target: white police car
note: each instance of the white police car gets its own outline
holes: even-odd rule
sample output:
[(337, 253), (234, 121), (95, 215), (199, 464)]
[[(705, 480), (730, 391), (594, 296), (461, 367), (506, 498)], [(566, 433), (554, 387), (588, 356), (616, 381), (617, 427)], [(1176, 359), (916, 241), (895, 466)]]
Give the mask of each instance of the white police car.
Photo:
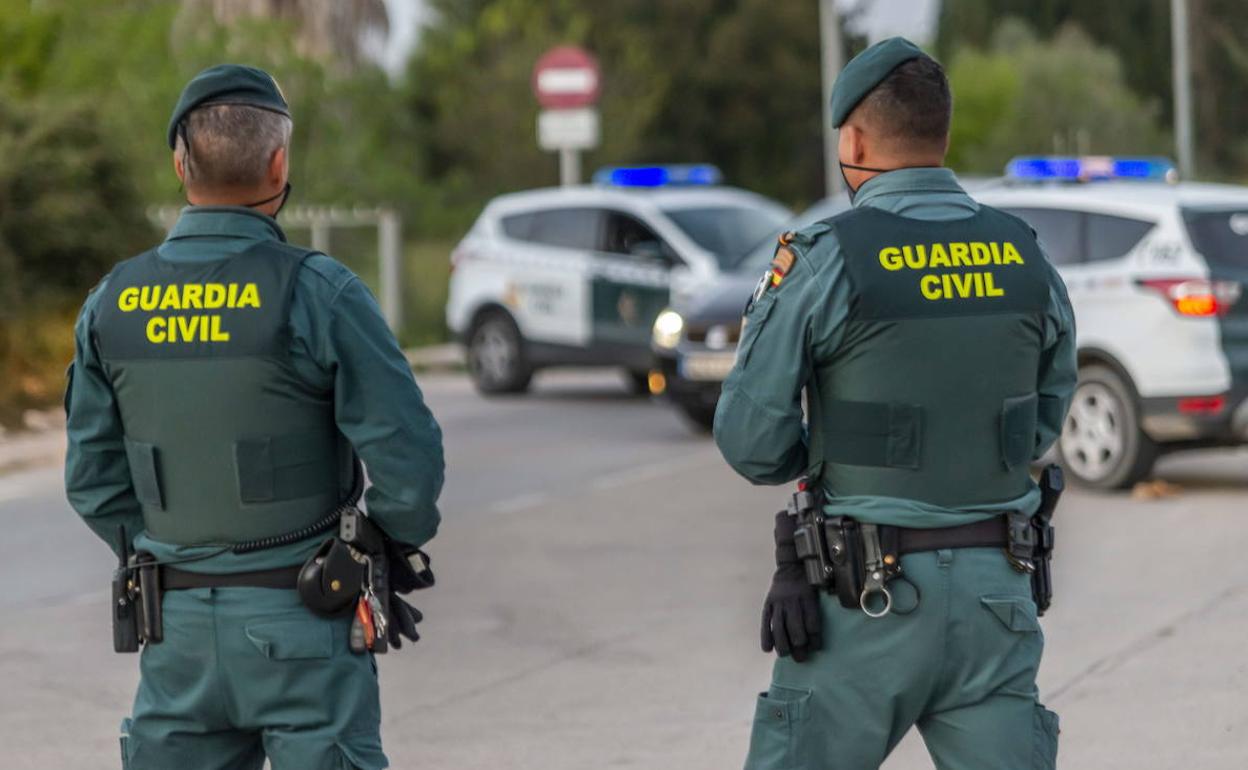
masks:
[(595, 173), (594, 184), (502, 195), (490, 202), (451, 255), (452, 271), (446, 317), (451, 332), (466, 345), (469, 371), (478, 389), (486, 394), (525, 391), (534, 370), (545, 366), (567, 364), (620, 366), (630, 373), (636, 393), (647, 393), (651, 326), (662, 309), (733, 267), (792, 215), (786, 208), (762, 196), (719, 184), (719, 170), (705, 165), (611, 167)]
[(1175, 182), (1173, 165), (1161, 158), (1064, 158), (1032, 157), (1012, 160), (1003, 184), (975, 195), (981, 201), (1019, 216), (1031, 224), (1066, 283), (1076, 317), (1080, 380), (1058, 448), (1065, 467), (1082, 483), (1101, 488), (1123, 488), (1147, 476), (1159, 454), (1175, 450), (1248, 443), (1248, 303), (1239, 301), (1248, 273), (1248, 187)]

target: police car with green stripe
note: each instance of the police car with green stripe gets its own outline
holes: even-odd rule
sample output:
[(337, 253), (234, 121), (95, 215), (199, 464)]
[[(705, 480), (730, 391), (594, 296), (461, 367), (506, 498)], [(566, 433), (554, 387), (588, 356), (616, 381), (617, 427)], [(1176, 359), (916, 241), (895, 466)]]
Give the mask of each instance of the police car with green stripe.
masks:
[(736, 265), (792, 215), (785, 207), (760, 195), (720, 184), (720, 171), (708, 165), (610, 167), (595, 173), (594, 184), (507, 194), (491, 201), (451, 255), (452, 271), (446, 316), (449, 329), (466, 347), (469, 372), (478, 389), (487, 394), (525, 391), (535, 370), (552, 365), (609, 365), (625, 370), (636, 393), (647, 393), (651, 326), (663, 307), (690, 295)]

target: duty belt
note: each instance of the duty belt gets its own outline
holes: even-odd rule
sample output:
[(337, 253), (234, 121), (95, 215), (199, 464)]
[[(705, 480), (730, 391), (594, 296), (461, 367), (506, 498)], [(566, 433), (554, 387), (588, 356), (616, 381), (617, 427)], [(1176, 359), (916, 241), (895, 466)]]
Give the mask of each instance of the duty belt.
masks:
[(902, 575), (901, 555), (946, 549), (979, 548), (1000, 548), (1013, 568), (1031, 576), (1033, 595), (1040, 615), (1049, 607), (1052, 593), (1049, 566), (1054, 540), (1051, 518), (1064, 484), (1059, 467), (1051, 465), (1041, 473), (1042, 504), (1033, 516), (1015, 510), (968, 524), (944, 528), (921, 529), (864, 523), (847, 516), (826, 517), (809, 480), (802, 480), (787, 509), (796, 519), (795, 545), (810, 584), (836, 594), (844, 607), (859, 608), (872, 617), (881, 617), (892, 612), (892, 595), (886, 584)]
[(170, 566), (161, 566), (160, 571), (160, 584), (163, 590), (178, 590), (198, 588), (251, 587), (294, 590), (296, 585), (301, 566), (296, 566), (254, 571), (216, 574), (187, 571)]

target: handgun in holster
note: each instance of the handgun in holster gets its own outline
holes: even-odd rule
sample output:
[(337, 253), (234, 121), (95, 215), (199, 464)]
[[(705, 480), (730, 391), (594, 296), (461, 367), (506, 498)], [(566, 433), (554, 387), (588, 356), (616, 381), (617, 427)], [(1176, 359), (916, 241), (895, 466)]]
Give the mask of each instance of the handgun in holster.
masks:
[(1053, 594), (1051, 570), (1051, 559), (1055, 541), (1052, 517), (1064, 490), (1064, 477), (1061, 467), (1052, 463), (1042, 471), (1039, 482), (1042, 498), (1040, 507), (1032, 518), (1032, 524), (1035, 534), (1036, 547), (1033, 561), (1035, 568), (1032, 574), (1032, 590), (1038, 615), (1042, 615), (1051, 605)]
[(788, 504), (788, 512), (796, 518), (795, 542), (798, 555), (803, 562), (808, 582), (819, 589), (836, 593), (841, 604), (849, 608), (859, 608), (863, 585), (862, 542), (858, 523), (845, 517), (824, 517), (816, 485), (809, 479), (799, 480), (798, 489)]
[(808, 584), (821, 588), (825, 586), (830, 576), (827, 571), (828, 560), (826, 552), (826, 544), (822, 535), (823, 518), (814, 494), (804, 479), (799, 485), (798, 491), (791, 497), (786, 509), (788, 514), (795, 519), (794, 537), (796, 552), (804, 567)]

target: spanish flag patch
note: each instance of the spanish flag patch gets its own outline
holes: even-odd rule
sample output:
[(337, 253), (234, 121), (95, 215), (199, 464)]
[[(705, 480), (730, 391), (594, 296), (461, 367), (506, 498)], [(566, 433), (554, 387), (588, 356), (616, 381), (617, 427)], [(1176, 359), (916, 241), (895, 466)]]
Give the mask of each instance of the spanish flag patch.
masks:
[(770, 266), (771, 284), (778, 287), (786, 275), (791, 271), (796, 259), (795, 255), (786, 245), (781, 245), (777, 250)]

